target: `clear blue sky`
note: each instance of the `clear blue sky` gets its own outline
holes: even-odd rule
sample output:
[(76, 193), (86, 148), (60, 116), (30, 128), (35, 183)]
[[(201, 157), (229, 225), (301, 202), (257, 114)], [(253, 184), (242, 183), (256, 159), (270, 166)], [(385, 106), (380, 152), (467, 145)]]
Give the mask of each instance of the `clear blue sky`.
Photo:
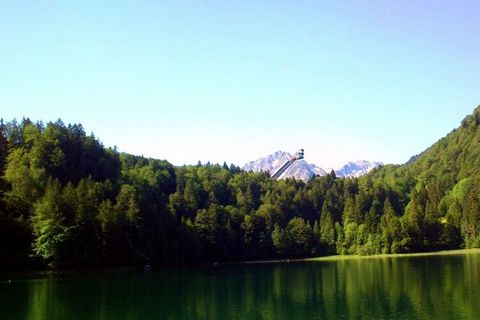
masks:
[(462, 118), (480, 104), (480, 1), (168, 1), (0, 1), (0, 116), (7, 120), (26, 116), (34, 120), (53, 121), (60, 117), (66, 123), (82, 123), (87, 132), (94, 132), (106, 146), (117, 146), (120, 151), (166, 159), (175, 164), (228, 161), (240, 165), (277, 150), (293, 151), (303, 146), (307, 160), (324, 167), (336, 167), (350, 160), (364, 159), (395, 163), (405, 162), (459, 125)]

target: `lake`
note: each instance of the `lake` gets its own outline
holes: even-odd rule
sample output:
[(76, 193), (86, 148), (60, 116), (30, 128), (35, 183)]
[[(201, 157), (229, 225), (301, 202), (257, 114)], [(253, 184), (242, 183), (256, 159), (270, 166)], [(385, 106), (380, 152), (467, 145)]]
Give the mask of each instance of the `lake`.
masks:
[(146, 273), (140, 272), (122, 272), (102, 274), (60, 275), (35, 278), (6, 280), (5, 275), (0, 282), (0, 319), (83, 319), (222, 319), (451, 319), (480, 319), (480, 253), (475, 252), (452, 255), (343, 259), (328, 261), (213, 266), (208, 268), (163, 270)]

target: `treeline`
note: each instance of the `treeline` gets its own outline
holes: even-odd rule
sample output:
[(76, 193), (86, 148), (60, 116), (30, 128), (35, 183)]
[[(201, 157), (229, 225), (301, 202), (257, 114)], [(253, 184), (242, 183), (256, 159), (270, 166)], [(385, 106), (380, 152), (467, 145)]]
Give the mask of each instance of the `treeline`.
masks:
[(81, 125), (65, 125), (60, 120), (46, 125), (29, 121), (0, 123), (0, 260), (2, 268), (30, 268), (48, 265), (55, 268), (91, 268), (153, 264), (188, 263), (281, 257), (300, 257), (333, 254), (363, 254), (408, 252), (480, 246), (480, 107), (463, 121), (461, 126), (410, 162), (401, 166), (386, 165), (359, 179), (338, 179), (334, 173), (305, 182), (292, 179), (276, 181), (264, 173), (247, 173), (232, 165), (205, 165), (173, 167), (169, 162), (119, 153), (114, 149), (106, 148), (92, 135), (86, 135)]

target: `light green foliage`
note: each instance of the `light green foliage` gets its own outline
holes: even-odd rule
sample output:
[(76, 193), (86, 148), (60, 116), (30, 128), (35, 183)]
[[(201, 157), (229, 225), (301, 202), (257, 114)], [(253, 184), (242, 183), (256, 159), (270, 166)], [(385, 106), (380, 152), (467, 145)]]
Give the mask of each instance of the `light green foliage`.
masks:
[(272, 242), (275, 249), (278, 254), (284, 254), (288, 247), (287, 241), (283, 230), (279, 225), (277, 222), (274, 226), (271, 237), (272, 237)]
[(46, 187), (45, 195), (35, 205), (34, 213), (31, 220), (35, 239), (33, 246), (34, 252), (56, 267), (61, 264), (63, 256), (68, 247), (68, 242), (71, 238), (71, 234), (74, 227), (67, 225), (65, 208), (61, 196), (61, 187), (58, 180), (49, 181)]
[(285, 252), (289, 255), (296, 256), (303, 255), (307, 252), (309, 252), (312, 244), (313, 236), (313, 232), (311, 226), (307, 223), (300, 217), (295, 217), (289, 221), (284, 231), (284, 240), (286, 244)]
[(320, 228), (320, 242), (329, 248), (332, 248), (335, 244), (335, 230), (333, 218), (328, 208), (328, 203), (324, 201), (324, 204), (320, 218), (319, 222)]

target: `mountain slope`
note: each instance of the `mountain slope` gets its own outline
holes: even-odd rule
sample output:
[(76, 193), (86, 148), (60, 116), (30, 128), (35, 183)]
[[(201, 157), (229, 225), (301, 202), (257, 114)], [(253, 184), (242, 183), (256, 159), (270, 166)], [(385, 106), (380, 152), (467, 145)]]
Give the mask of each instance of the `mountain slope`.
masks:
[(461, 123), (460, 127), (454, 130), (427, 149), (418, 155), (413, 157), (405, 164), (398, 166), (388, 166), (372, 173), (372, 177), (383, 176), (390, 184), (394, 185), (399, 183), (407, 177), (414, 180), (418, 183), (426, 184), (434, 182), (438, 182), (444, 191), (451, 189), (455, 184), (464, 179), (471, 178), (480, 174), (480, 132), (479, 128), (480, 120), (480, 106), (475, 109), (473, 113), (465, 118)]
[(406, 247), (419, 249), (445, 246), (452, 247), (480, 247), (480, 107), (475, 108), (473, 113), (464, 119), (459, 127), (402, 166), (386, 166), (362, 178), (364, 184), (369, 182), (382, 184), (384, 189), (390, 191), (398, 212), (402, 213), (403, 232), (407, 235)]
[(277, 151), (265, 157), (249, 162), (243, 166), (242, 170), (249, 171), (258, 172), (263, 171), (271, 173), (281, 166), (284, 162), (291, 158), (291, 154), (283, 151)]

